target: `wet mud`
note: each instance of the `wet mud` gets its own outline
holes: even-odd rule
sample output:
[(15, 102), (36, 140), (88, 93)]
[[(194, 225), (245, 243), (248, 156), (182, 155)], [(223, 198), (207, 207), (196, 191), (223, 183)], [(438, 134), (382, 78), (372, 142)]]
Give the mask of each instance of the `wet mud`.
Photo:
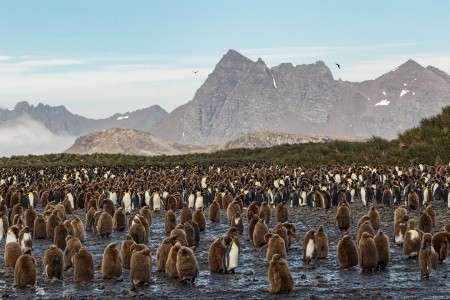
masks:
[[(165, 274), (156, 272), (156, 250), (164, 237), (164, 212), (154, 213), (148, 245), (152, 251), (152, 283), (147, 286), (138, 286), (133, 288), (129, 280), (129, 270), (124, 270), (121, 278), (117, 280), (107, 280), (102, 278), (101, 269), (102, 254), (106, 245), (112, 242), (122, 243), (126, 232), (114, 232), (109, 238), (102, 238), (87, 231), (83, 246), (95, 256), (95, 279), (92, 283), (73, 284), (73, 269), (65, 271), (63, 280), (49, 280), (45, 278), (43, 267), (43, 253), (52, 240), (33, 240), (33, 249), (32, 254), (37, 260), (37, 282), (34, 287), (22, 288), (14, 288), (13, 270), (5, 269), (3, 259), (5, 239), (0, 246), (0, 296), (21, 299), (81, 299), (88, 298), (111, 299), (134, 297), (143, 298), (201, 299), (206, 298), (229, 299), (350, 299), (419, 299), (423, 298), (448, 299), (450, 287), (448, 276), (450, 270), (448, 259), (439, 265), (437, 271), (432, 273), (429, 280), (421, 279), (418, 261), (404, 257), (402, 249), (395, 246), (392, 239), (394, 207), (377, 206), (381, 219), (381, 229), (390, 237), (391, 253), (391, 260), (386, 270), (370, 272), (363, 271), (358, 266), (347, 270), (340, 269), (336, 259), (337, 244), (342, 235), (335, 225), (336, 207), (328, 210), (302, 207), (289, 209), (290, 221), (296, 224), (296, 233), (302, 241), (305, 232), (322, 224), (328, 236), (330, 249), (327, 259), (302, 262), (303, 246), (295, 242), (288, 253), (287, 259), (294, 279), (294, 288), (291, 293), (282, 295), (270, 295), (267, 274), (268, 264), (263, 253), (258, 256), (258, 250), (247, 237), (247, 220), (245, 226), (244, 235), (240, 236), (242, 247), (239, 264), (235, 274), (212, 274), (209, 270), (207, 257), (209, 246), (215, 239), (224, 235), (229, 226), (223, 210), (220, 224), (207, 221), (206, 231), (201, 234), (201, 243), (195, 254), (199, 264), (200, 274), (193, 286), (180, 283), (178, 279), (168, 279)], [(437, 214), (437, 232), (450, 220), (450, 214), (444, 202), (436, 201), (432, 204)], [(353, 225), (349, 231), (352, 236), (356, 238), (356, 225), (359, 218), (368, 211), (369, 207), (363, 207), (361, 203), (351, 203)], [(420, 211), (408, 211), (411, 216), (418, 220)], [(78, 209), (74, 213), (85, 219), (84, 210)], [(274, 215), (268, 228), (275, 226)]]

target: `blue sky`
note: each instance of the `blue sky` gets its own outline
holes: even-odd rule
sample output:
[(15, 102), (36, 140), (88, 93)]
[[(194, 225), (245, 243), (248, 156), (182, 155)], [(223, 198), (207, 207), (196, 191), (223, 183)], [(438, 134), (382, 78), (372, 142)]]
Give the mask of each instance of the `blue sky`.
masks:
[[(215, 1), (211, 0), (169, 1), (45, 1), (8, 1), (0, 0), (0, 107), (12, 109), (17, 102), (25, 100), (33, 104), (65, 105), (72, 112), (92, 118), (103, 118), (118, 112), (125, 112), (158, 104), (170, 112), (176, 107), (189, 101), (228, 49), (234, 49), (253, 60), (260, 57), (271, 67), (286, 62), (305, 64), (323, 60), (331, 69), (336, 79), (359, 81), (376, 78), (411, 58), (425, 66), (432, 65), (450, 73), (449, 1), (291, 1), (239, 0)], [(333, 65), (337, 61), (343, 67), (339, 70)]]

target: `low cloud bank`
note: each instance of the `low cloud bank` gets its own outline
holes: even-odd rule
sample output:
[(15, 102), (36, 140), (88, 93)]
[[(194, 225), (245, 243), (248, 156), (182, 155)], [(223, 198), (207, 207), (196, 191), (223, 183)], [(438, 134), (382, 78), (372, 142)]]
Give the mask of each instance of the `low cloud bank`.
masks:
[(26, 155), (33, 154), (37, 155), (55, 153), (60, 153), (72, 146), (76, 138), (72, 136), (60, 136), (53, 133), (42, 124), (25, 116), (15, 120), (0, 125), (0, 157), (9, 157), (13, 155)]

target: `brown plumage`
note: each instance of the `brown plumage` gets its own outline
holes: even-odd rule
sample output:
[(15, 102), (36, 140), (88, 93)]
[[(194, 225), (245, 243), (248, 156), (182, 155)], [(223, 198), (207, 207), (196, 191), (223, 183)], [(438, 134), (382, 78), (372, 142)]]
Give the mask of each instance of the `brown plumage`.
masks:
[(260, 212), (260, 210), (258, 206), (256, 201), (254, 201), (248, 206), (246, 214), (247, 218), (247, 221), (250, 222), (255, 215), (259, 216)]
[(412, 218), (408, 222), (408, 228), (405, 234), (405, 236), (403, 244), (403, 250), (405, 255), (409, 257), (414, 257), (418, 255), (422, 244), (421, 242), (422, 240), (423, 232), (420, 230), (415, 228), (415, 222)]
[(171, 210), (168, 210), (164, 218), (164, 229), (166, 233), (170, 233), (176, 226), (176, 217), (175, 213)]
[(369, 236), (374, 236), (374, 229), (373, 229), (370, 221), (366, 221), (358, 228), (357, 241), (359, 242), (364, 232), (367, 232), (371, 235)]
[(221, 273), (225, 272), (226, 269), (225, 264), (225, 257), (226, 247), (222, 238), (219, 238), (214, 241), (210, 246), (208, 253), (208, 260), (210, 271), (214, 273)]
[(315, 233), (316, 251), (317, 251), (316, 256), (317, 259), (323, 259), (327, 257), (328, 255), (329, 248), (327, 235), (324, 231), (324, 228), (321, 224)]
[(419, 253), (419, 265), (421, 273), (421, 277), (425, 278), (429, 278), (430, 273), (431, 273), (437, 269), (439, 255), (435, 250), (430, 240), (431, 233), (424, 233), (424, 240)]
[(209, 211), (209, 219), (213, 222), (220, 222), (220, 205), (215, 199), (211, 205), (210, 204)]
[(85, 232), (83, 224), (79, 216), (74, 216), (74, 218), (71, 222), (72, 225), (74, 230), (73, 235), (78, 238), (81, 242), (84, 242), (85, 236)]
[(263, 250), (267, 249), (266, 256), (266, 260), (270, 263), (271, 260), (274, 254), (279, 254), (282, 258), (286, 259), (287, 258), (285, 241), (277, 234), (269, 233), (267, 233), (264, 237), (267, 243), (263, 246), (260, 248), (259, 252), (260, 254)]
[(46, 222), (44, 217), (42, 214), (38, 214), (34, 222), (34, 239), (45, 239), (47, 238), (46, 229)]
[(188, 246), (187, 236), (185, 230), (183, 229), (184, 225), (180, 224), (178, 225), (177, 225), (175, 229), (171, 231), (170, 237), (172, 238), (172, 237), (176, 240), (182, 245), (180, 246)]
[(53, 278), (62, 279), (63, 275), (63, 251), (56, 246), (57, 245), (51, 244), (45, 252), (43, 261), (44, 267), (44, 271), (47, 278)]
[(65, 250), (66, 246), (66, 237), (69, 235), (66, 226), (63, 224), (58, 224), (60, 225), (56, 226), (54, 230), (53, 241), (54, 244), (63, 251)]
[(133, 285), (140, 284), (146, 284), (150, 283), (151, 277), (151, 265), (152, 267), (151, 251), (148, 249), (144, 249), (139, 251), (133, 251), (130, 261), (130, 273), (129, 277), (131, 282)]
[(119, 207), (115, 212), (113, 218), (113, 230), (116, 231), (122, 231), (126, 229), (126, 215), (122, 207)]
[(127, 234), (126, 235), (125, 240), (123, 241), (120, 249), (120, 253), (122, 261), (122, 266), (124, 269), (128, 269), (130, 268), (131, 250), (131, 246), (135, 244), (136, 244), (131, 235)]
[(259, 247), (265, 244), (266, 242), (264, 238), (266, 236), (264, 235), (268, 233), (268, 228), (266, 224), (264, 219), (260, 219), (256, 224), (253, 233), (253, 242), (255, 245), (255, 246)]
[(181, 212), (180, 219), (180, 223), (183, 224), (188, 221), (191, 220), (192, 220), (192, 212), (190, 208), (188, 207), (188, 203), (184, 203)]
[(379, 213), (374, 205), (372, 205), (367, 215), (369, 216), (372, 228), (374, 229), (372, 230), (378, 230), (380, 226), (380, 217)]
[(419, 229), (425, 233), (431, 233), (433, 229), (432, 220), (430, 216), (428, 215), (427, 211), (423, 211), (418, 221), (418, 229)]
[(339, 230), (343, 231), (347, 231), (349, 229), (351, 222), (351, 216), (350, 209), (347, 203), (346, 202), (342, 202), (339, 206), (337, 210), (336, 220), (336, 224)]
[(234, 201), (230, 203), (229, 204), (227, 208), (227, 217), (229, 222), (233, 222), (232, 221), (236, 212), (240, 213), (241, 211), (240, 207), (238, 203), (238, 201)]
[(183, 228), (184, 232), (185, 230), (186, 236), (187, 246), (190, 247), (196, 246), (195, 245), (194, 228), (190, 222), (185, 222)]
[(73, 266), (74, 257), (76, 253), (78, 253), (81, 248), (82, 248), (82, 244), (80, 240), (76, 237), (70, 235), (66, 237), (66, 247), (64, 251), (64, 269), (68, 269)]
[(431, 219), (431, 223), (432, 229), (433, 231), (436, 227), (436, 212), (433, 210), (432, 205), (431, 203), (427, 205), (426, 210), (427, 214), (429, 215)]
[(274, 254), (270, 262), (268, 271), (269, 287), (269, 292), (272, 294), (277, 294), (288, 293), (293, 289), (294, 283), (287, 261), (281, 257), (282, 256), (278, 254)]
[(117, 243), (110, 243), (105, 249), (103, 254), (102, 261), (102, 272), (103, 278), (110, 279), (117, 278), (121, 276), (122, 272), (122, 261), (119, 250), (115, 248)]
[(33, 234), (34, 230), (34, 223), (37, 216), (37, 214), (35, 210), (31, 207), (30, 207), (25, 210), (24, 215), (25, 226), (29, 227), (30, 230)]
[(358, 260), (359, 260), (357, 248), (355, 242), (352, 240), (350, 235), (346, 235), (339, 241), (338, 245), (337, 254), (337, 259), (340, 266), (340, 267), (345, 269), (358, 265)]
[(145, 206), (141, 208), (139, 212), (139, 215), (145, 218), (150, 226), (152, 222), (152, 214), (150, 208), (147, 206)]
[(199, 209), (196, 209), (193, 215), (193, 219), (192, 220), (198, 224), (198, 227), (200, 231), (204, 231), (206, 227), (206, 219), (202, 208), (197, 208)]
[(378, 258), (377, 249), (374, 241), (372, 237), (368, 232), (364, 232), (359, 242), (358, 248), (359, 256), (359, 264), (362, 270), (372, 270), (376, 268), (378, 263)]
[(260, 216), (265, 219), (266, 224), (269, 225), (271, 220), (272, 214), (270, 206), (267, 202), (264, 201), (261, 205), (261, 207), (259, 211)]
[(53, 240), (55, 228), (60, 224), (62, 223), (61, 218), (58, 216), (57, 211), (58, 210), (53, 210), (52, 214), (49, 217), (46, 224), (46, 232), (47, 238), (52, 238)]
[(15, 265), (14, 274), (14, 279), (15, 285), (21, 287), (25, 287), (29, 285), (34, 285), (36, 282), (36, 262), (35, 258), (27, 254), (22, 254), (17, 260)]
[(109, 199), (103, 199), (100, 203), (99, 207), (105, 212), (107, 212), (112, 217), (113, 217), (116, 211), (116, 209), (113, 201)]
[(439, 260), (443, 262), (448, 255), (449, 246), (450, 242), (450, 233), (447, 231), (442, 231), (435, 233), (432, 237), (432, 245), (435, 250), (438, 254)]
[(357, 227), (358, 229), (365, 221), (369, 221), (371, 220), (369, 216), (368, 215), (364, 215), (358, 220)]
[(74, 235), (74, 228), (70, 220), (65, 220), (67, 221), (63, 221), (65, 222), (63, 223), (66, 228), (68, 232), (68, 235)]
[(243, 220), (240, 213), (238, 212), (237, 211), (234, 215), (232, 220), (231, 221), (230, 227), (232, 227), (236, 228), (236, 229), (239, 234), (243, 234), (244, 229)]
[(86, 215), (86, 219), (85, 230), (88, 231), (92, 231), (92, 227), (91, 225), (93, 221), (94, 216), (96, 212), (95, 208), (92, 207), (87, 211)]
[(399, 219), (394, 223), (394, 240), (396, 245), (398, 246), (402, 246), (403, 244), (408, 225), (407, 224), (409, 220), (409, 216), (406, 214)]
[(82, 282), (88, 282), (94, 279), (94, 264), (93, 255), (85, 249), (81, 248), (78, 253), (75, 254), (73, 263), (74, 267), (73, 271), (74, 281), (75, 283)]
[(96, 228), (99, 235), (103, 237), (107, 237), (111, 235), (113, 230), (112, 217), (109, 213), (103, 211), (100, 215)]
[(17, 260), (20, 256), (22, 253), (21, 254), (21, 249), (19, 243), (15, 242), (10, 242), (5, 245), (4, 258), (6, 268), (7, 267), (14, 268)]
[(394, 224), (399, 220), (405, 215), (407, 215), (407, 210), (403, 207), (405, 206), (399, 206), (394, 212)]
[(173, 239), (167, 237), (167, 238), (164, 239), (160, 245), (157, 250), (156, 257), (157, 261), (156, 263), (158, 272), (165, 272), (165, 268), (167, 260), (170, 250), (172, 247)]
[(288, 247), (289, 240), (288, 233), (288, 229), (283, 225), (286, 223), (277, 223), (277, 225), (273, 228), (270, 231), (270, 233), (279, 235), (285, 242), (286, 251), (287, 251), (289, 246)]
[(249, 222), (248, 231), (248, 235), (251, 241), (252, 239), (253, 241), (253, 235), (256, 224), (258, 223), (260, 219), (258, 215), (254, 215), (252, 219)]
[(309, 230), (311, 231), (306, 232), (304, 236), (303, 245), (303, 260), (308, 261), (312, 259), (316, 258), (317, 252), (315, 237), (315, 231), (313, 230)]
[(193, 252), (190, 248), (186, 247), (181, 247), (177, 253), (176, 266), (177, 272), (180, 279), (185, 282), (189, 281), (194, 284), (195, 279), (199, 274), (197, 261)]
[(389, 240), (387, 236), (380, 230), (377, 231), (379, 232), (375, 235), (374, 240), (376, 247), (377, 251), (378, 261), (377, 265), (379, 268), (383, 268), (387, 266), (390, 260), (390, 251)]
[(141, 224), (141, 220), (138, 218), (133, 220), (133, 224), (130, 226), (129, 231), (129, 235), (131, 235), (133, 239), (136, 243), (141, 244), (145, 242), (146, 238), (146, 232), (145, 227)]
[(276, 216), (277, 222), (287, 222), (289, 218), (289, 213), (286, 205), (282, 202), (276, 206)]
[(177, 261), (177, 255), (179, 251), (181, 248), (181, 244), (177, 241), (171, 249), (170, 250), (167, 259), (165, 269), (165, 271), (169, 278), (179, 278), (178, 273), (176, 265)]
[(408, 194), (407, 204), (408, 203), (408, 208), (415, 210), (418, 208), (419, 204), (419, 198), (416, 192), (413, 191)]

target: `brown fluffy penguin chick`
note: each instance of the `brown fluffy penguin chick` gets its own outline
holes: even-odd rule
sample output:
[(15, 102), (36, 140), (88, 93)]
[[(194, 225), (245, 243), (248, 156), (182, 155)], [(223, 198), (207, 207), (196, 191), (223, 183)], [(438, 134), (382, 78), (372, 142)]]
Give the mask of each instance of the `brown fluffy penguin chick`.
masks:
[(258, 215), (254, 215), (252, 219), (249, 221), (248, 232), (249, 239), (253, 241), (253, 235), (256, 224), (258, 223), (260, 219)]
[(371, 223), (370, 221), (366, 221), (358, 228), (357, 241), (359, 242), (364, 232), (368, 232), (371, 236), (374, 236), (374, 230), (371, 225)]
[(240, 213), (241, 211), (240, 207), (238, 203), (238, 201), (234, 201), (230, 203), (229, 202), (227, 209), (227, 218), (229, 222), (233, 222), (232, 221), (236, 212)]
[(372, 230), (378, 230), (380, 226), (380, 217), (379, 213), (374, 205), (373, 204), (367, 214), (369, 216), (372, 228), (374, 229)]
[(197, 261), (193, 252), (190, 248), (186, 247), (181, 247), (177, 254), (176, 263), (176, 267), (178, 275), (182, 282), (186, 282), (195, 283), (195, 278), (199, 275), (198, 265)]
[(36, 262), (35, 258), (27, 254), (22, 254), (17, 260), (15, 266), (14, 275), (14, 279), (15, 285), (21, 287), (25, 287), (29, 285), (34, 285), (36, 282)]
[(164, 229), (166, 233), (170, 233), (176, 226), (176, 217), (175, 213), (172, 210), (168, 210), (164, 218)]
[(225, 262), (225, 257), (226, 249), (227, 249), (222, 238), (219, 238), (214, 241), (210, 246), (208, 253), (208, 260), (210, 271), (214, 273), (222, 273), (226, 271)]
[(52, 278), (62, 279), (63, 275), (63, 254), (62, 250), (57, 247), (57, 246), (53, 244), (49, 246), (44, 255), (43, 263), (44, 265), (44, 270), (46, 277), (51, 279)]
[(102, 212), (99, 217), (98, 222), (96, 227), (97, 231), (98, 234), (103, 237), (107, 237), (111, 235), (113, 230), (112, 225), (112, 217), (109, 213), (105, 212)]
[(438, 254), (438, 256), (440, 261), (444, 261), (448, 254), (450, 238), (450, 233), (446, 231), (442, 231), (435, 233), (432, 237), (432, 243), (433, 247)]
[(55, 229), (58, 225), (62, 223), (61, 218), (58, 216), (57, 211), (58, 210), (53, 210), (52, 214), (49, 217), (46, 224), (46, 232), (47, 238), (49, 238), (53, 239), (54, 235)]
[(263, 250), (267, 249), (266, 256), (267, 261), (270, 263), (271, 259), (274, 254), (280, 254), (282, 258), (286, 259), (287, 256), (286, 251), (285, 241), (277, 234), (267, 233), (265, 236), (266, 244), (260, 248), (259, 252), (260, 254)]
[(339, 206), (337, 210), (336, 220), (336, 224), (339, 230), (343, 231), (347, 231), (349, 229), (351, 222), (351, 216), (350, 209), (347, 203), (346, 202), (342, 202)]
[(406, 215), (404, 215), (398, 220), (394, 224), (394, 240), (396, 245), (398, 246), (402, 246), (404, 241), (404, 239), (408, 226), (409, 217), (406, 213)]
[(92, 231), (92, 226), (91, 226), (94, 216), (96, 212), (95, 208), (92, 207), (87, 211), (86, 216), (85, 230), (88, 231)]
[(423, 211), (418, 221), (418, 229), (422, 230), (425, 233), (431, 233), (433, 229), (431, 217), (428, 215), (427, 211)]
[(236, 228), (236, 229), (239, 234), (243, 234), (244, 228), (243, 224), (243, 220), (240, 213), (238, 212), (236, 212), (233, 217), (231, 221), (230, 227), (232, 227)]
[(183, 208), (181, 210), (180, 221), (181, 225), (190, 220), (192, 220), (192, 212), (190, 208), (188, 207), (188, 203), (183, 203)]
[(313, 230), (309, 230), (311, 231), (306, 232), (304, 236), (303, 247), (303, 260), (308, 261), (313, 259), (316, 258), (317, 253), (315, 237), (315, 231)]
[(270, 230), (270, 233), (279, 235), (285, 242), (286, 252), (288, 249), (288, 229), (283, 225), (286, 223), (277, 223), (277, 224), (275, 227)]
[(253, 233), (253, 241), (255, 246), (259, 247), (265, 244), (266, 242), (264, 238), (266, 236), (264, 235), (268, 233), (268, 228), (266, 224), (264, 219), (260, 219), (256, 224)]
[(209, 219), (213, 222), (220, 222), (220, 205), (215, 199), (211, 205), (210, 204), (209, 211)]
[(114, 214), (113, 219), (113, 230), (116, 231), (122, 231), (126, 229), (126, 215), (122, 207), (119, 207)]
[(104, 210), (102, 211), (109, 213), (111, 217), (113, 217), (115, 213), (116, 209), (113, 201), (109, 199), (103, 199), (100, 204), (99, 206)]
[(328, 255), (329, 248), (327, 234), (325, 233), (323, 225), (320, 225), (316, 232), (315, 232), (316, 252), (317, 250), (316, 258), (319, 259), (325, 259)]
[(152, 216), (150, 208), (147, 206), (145, 206), (141, 208), (139, 212), (139, 215), (145, 218), (150, 226), (152, 223)]
[(122, 261), (119, 250), (115, 248), (117, 243), (110, 243), (105, 249), (103, 254), (102, 263), (102, 272), (103, 278), (108, 279), (112, 279), (120, 277), (122, 274)]
[(126, 233), (125, 239), (122, 243), (120, 250), (120, 254), (122, 259), (122, 266), (124, 269), (128, 269), (130, 268), (131, 250), (131, 246), (135, 244), (136, 244), (131, 235), (127, 234)]
[(415, 221), (411, 218), (408, 223), (408, 228), (405, 234), (405, 237), (403, 243), (403, 249), (405, 256), (410, 257), (414, 257), (418, 256), (420, 249), (421, 249), (423, 232), (420, 230), (415, 228)]
[(377, 231), (379, 232), (375, 235), (374, 240), (376, 246), (378, 258), (377, 268), (385, 268), (388, 264), (390, 260), (390, 249), (389, 240), (386, 234), (385, 234), (380, 230)]
[[(423, 244), (419, 253), (419, 265), (421, 273), (421, 277), (424, 278), (429, 278), (430, 273), (436, 270), (437, 269), (438, 259), (438, 254), (435, 250), (428, 238), (424, 239), (424, 240)], [(425, 232), (424, 237), (427, 235), (431, 235), (430, 233), (426, 233)]]
[(65, 227), (66, 227), (68, 231), (68, 235), (74, 235), (74, 229), (73, 225), (72, 225), (70, 220), (65, 220), (67, 221), (63, 221), (65, 222), (63, 223)]
[(30, 231), (30, 232), (34, 232), (34, 222), (37, 216), (37, 214), (35, 210), (31, 207), (30, 207), (25, 210), (24, 215), (25, 226), (29, 227)]
[(431, 219), (432, 229), (433, 231), (436, 227), (436, 212), (433, 210), (432, 205), (431, 203), (427, 205), (426, 210), (427, 214), (429, 215)]
[(139, 251), (133, 251), (130, 261), (130, 280), (133, 285), (142, 284), (149, 284), (151, 279), (151, 268), (152, 262), (151, 257), (151, 253), (150, 249), (144, 249)]
[(38, 214), (36, 218), (35, 220), (34, 218), (34, 232), (33, 232), (35, 241), (36, 240), (41, 239), (46, 239), (47, 237), (47, 231), (46, 227), (47, 227), (44, 216), (40, 214)]
[(199, 231), (204, 231), (206, 227), (206, 220), (205, 216), (203, 212), (203, 208), (197, 208), (194, 213), (193, 215), (193, 219), (192, 220), (198, 224)]
[(19, 243), (15, 242), (10, 242), (5, 245), (4, 258), (6, 268), (7, 267), (14, 268), (17, 260), (20, 256), (22, 254), (21, 251)]
[(164, 239), (160, 245), (157, 250), (156, 256), (157, 262), (156, 261), (157, 267), (157, 271), (160, 272), (165, 272), (165, 268), (167, 260), (170, 250), (171, 249), (173, 245), (172, 244), (174, 241), (174, 239), (168, 238), (168, 237)]
[(61, 223), (54, 229), (53, 242), (57, 247), (64, 251), (66, 247), (66, 238), (68, 235), (68, 231), (65, 225)]
[(187, 236), (185, 230), (183, 229), (184, 227), (184, 225), (180, 224), (178, 225), (177, 225), (175, 229), (171, 231), (170, 237), (173, 238), (175, 238), (181, 245), (182, 246), (188, 246)]
[(284, 203), (282, 202), (276, 206), (276, 216), (277, 222), (282, 222), (280, 223), (287, 222), (289, 218), (289, 216), (288, 209)]
[(259, 209), (260, 216), (264, 218), (267, 225), (269, 225), (271, 220), (272, 214), (270, 206), (267, 202), (264, 201), (261, 205), (260, 210)]
[(129, 231), (129, 235), (131, 235), (133, 239), (136, 243), (141, 244), (145, 242), (146, 238), (146, 232), (145, 227), (141, 224), (141, 220), (139, 218), (135, 218), (134, 220), (133, 218), (133, 224), (130, 226)]
[(184, 232), (185, 230), (186, 236), (187, 246), (190, 247), (191, 247), (195, 246), (195, 242), (194, 229), (191, 223), (189, 222), (185, 222), (183, 228)]
[(399, 206), (394, 212), (394, 225), (398, 220), (402, 219), (403, 216), (408, 214), (407, 211), (404, 206)]
[(358, 265), (358, 253), (356, 245), (354, 241), (352, 240), (350, 235), (346, 235), (339, 241), (338, 245), (337, 254), (337, 259), (339, 264), (341, 268), (346, 269)]
[(443, 231), (444, 230), (448, 232), (450, 232), (450, 221), (446, 222), (448, 223), (443, 227)]
[(376, 268), (378, 263), (378, 258), (377, 249), (374, 241), (372, 237), (368, 232), (364, 232), (359, 242), (359, 250), (358, 248), (359, 256), (359, 264), (362, 270), (372, 270)]
[(357, 227), (358, 228), (366, 221), (370, 221), (370, 217), (368, 215), (364, 215), (358, 220)]
[(290, 247), (292, 243), (291, 241), (292, 237), (294, 237), (300, 245), (300, 241), (295, 232), (296, 232), (296, 227), (294, 223), (290, 223), (286, 222), (283, 224), (287, 230), (288, 237), (288, 241), (287, 245), (288, 249)]
[(258, 206), (256, 201), (252, 201), (254, 202), (251, 202), (247, 209), (246, 215), (248, 223), (255, 215), (258, 216), (259, 216), (260, 212), (260, 210)]
[(165, 271), (169, 278), (178, 278), (178, 272), (176, 266), (177, 259), (177, 255), (182, 245), (178, 242), (176, 242), (172, 248), (170, 250), (168, 255), (166, 264), (165, 269)]
[(73, 274), (75, 283), (82, 282), (88, 282), (94, 279), (94, 264), (93, 255), (85, 249), (81, 248), (78, 253), (74, 254), (74, 259), (73, 266), (74, 264)]
[(82, 247), (81, 241), (76, 237), (69, 235), (66, 239), (66, 247), (64, 251), (64, 269), (68, 269), (73, 266), (73, 263), (75, 254), (79, 252), (79, 251)]
[(78, 238), (81, 242), (84, 242), (85, 236), (85, 232), (83, 224), (80, 218), (76, 215), (72, 221), (71, 222), (72, 225), (74, 229), (74, 233), (73, 235)]
[(409, 208), (415, 210), (418, 208), (419, 204), (419, 198), (416, 192), (414, 191), (413, 191), (408, 194), (407, 203)]
[(268, 271), (269, 287), (269, 292), (272, 294), (277, 294), (288, 293), (293, 289), (294, 283), (287, 261), (278, 254), (274, 254), (270, 262)]

